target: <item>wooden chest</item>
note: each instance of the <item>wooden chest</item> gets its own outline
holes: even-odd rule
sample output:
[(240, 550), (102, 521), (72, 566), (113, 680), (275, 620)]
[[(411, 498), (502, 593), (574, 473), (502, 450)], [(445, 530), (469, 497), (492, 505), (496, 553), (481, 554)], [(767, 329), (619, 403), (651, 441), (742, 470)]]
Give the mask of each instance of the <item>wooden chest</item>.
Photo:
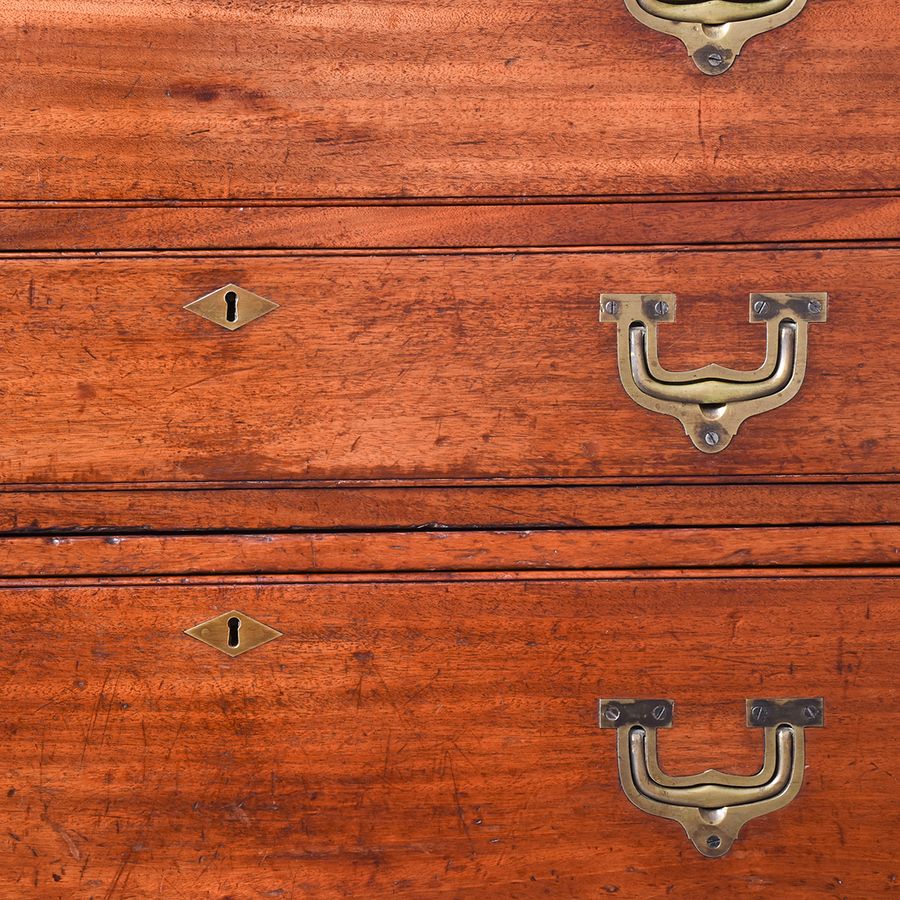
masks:
[(0, 146), (0, 270), (4, 291), (0, 376), (0, 546), (1, 899), (269, 898), (872, 897), (899, 891), (900, 403), (900, 243), (900, 19), (895, 5), (874, 0), (452, 0), (6, 2), (0, 13), (4, 142)]

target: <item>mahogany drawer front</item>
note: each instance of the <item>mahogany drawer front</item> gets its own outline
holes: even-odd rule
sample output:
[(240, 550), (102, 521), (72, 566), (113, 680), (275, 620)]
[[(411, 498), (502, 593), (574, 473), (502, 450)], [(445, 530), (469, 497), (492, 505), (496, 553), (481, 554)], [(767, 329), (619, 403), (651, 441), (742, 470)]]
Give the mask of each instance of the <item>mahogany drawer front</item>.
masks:
[[(892, 836), (900, 826), (893, 772), (898, 770), (897, 580), (879, 575), (841, 577), (840, 570), (826, 577), (636, 578), (408, 583), (74, 585), (3, 587), (5, 653), (2, 660), (3, 806), (7, 853), (0, 880), (5, 896), (53, 898), (172, 896), (396, 896), (679, 896), (750, 895), (761, 883), (774, 896), (872, 897), (892, 889), (897, 876)], [(825, 728), (807, 729), (807, 767), (801, 792), (787, 807), (748, 823), (729, 854), (716, 862), (699, 856), (676, 823), (649, 816), (630, 805), (618, 784), (614, 733), (597, 728), (597, 698), (645, 696), (676, 700), (675, 724), (660, 735), (661, 760), (672, 774), (694, 773), (708, 766), (748, 774), (761, 764), (760, 732), (744, 727), (744, 700), (757, 697), (824, 697)], [(181, 631), (235, 608), (284, 634), (233, 659)]]
[[(4, 420), (0, 481), (9, 484), (262, 482), (402, 479), (421, 482), (499, 478), (533, 480), (765, 476), (838, 477), (897, 473), (900, 408), (896, 401), (896, 374), (900, 351), (900, 307), (890, 301), (900, 257), (895, 248), (769, 251), (400, 255), (380, 257), (292, 255), (6, 259), (0, 265), (9, 296), (0, 362), (0, 414)], [(789, 404), (748, 420), (725, 452), (709, 456), (694, 448), (677, 420), (640, 408), (626, 394), (616, 368), (616, 326), (597, 321), (603, 291), (668, 291), (678, 295), (677, 321), (659, 327), (662, 364), (677, 370), (718, 363), (751, 370), (762, 362), (766, 328), (748, 322), (749, 292), (760, 290), (828, 291), (828, 321), (809, 326), (809, 360), (803, 388)], [(186, 303), (230, 281), (280, 304), (272, 313), (232, 333), (182, 308)]]
[(679, 41), (641, 26), (620, 3), (606, 0), (458, 0), (446, 5), (424, 0), (326, 3), (218, 3), (213, 0), (171, 0), (142, 7), (106, 0), (84, 0), (65, 9), (32, 0), (7, 0), (0, 16), (0, 58), (4, 75), (4, 145), (0, 200), (98, 200), (509, 196), (863, 190), (897, 187), (899, 33), (892, 3), (854, 0), (811, 1), (794, 22), (752, 40), (733, 69), (720, 79), (699, 74)]
[[(607, 528), (664, 528), (674, 526), (748, 528), (842, 523), (847, 526), (900, 523), (900, 483), (802, 483), (780, 480), (762, 484), (560, 485), (523, 487), (506, 485), (432, 486), (209, 486), (189, 488), (144, 487), (139, 490), (124, 488), (14, 489), (3, 491), (0, 506), (0, 531), (12, 535), (56, 534), (57, 542), (48, 546), (66, 549), (66, 534), (87, 531), (110, 535), (209, 531), (211, 526), (218, 532), (355, 531), (392, 530), (443, 533), (450, 529)], [(34, 551), (44, 567), (54, 557)], [(25, 562), (17, 550), (17, 563)], [(163, 544), (165, 557), (171, 550)]]
[[(332, 521), (330, 532), (73, 535), (0, 537), (0, 571), (3, 577), (178, 576), (287, 575), (306, 573), (508, 572), (513, 571), (654, 570), (763, 567), (884, 566), (900, 565), (900, 525), (828, 525), (827, 529), (784, 526), (724, 527), (720, 520), (714, 527), (613, 527), (476, 529), (471, 520), (454, 528), (431, 523), (407, 530), (341, 531)], [(212, 514), (204, 525), (204, 531), (223, 529), (225, 522)], [(619, 500), (627, 516), (641, 498), (633, 495)], [(329, 498), (319, 498), (326, 516), (334, 507)], [(185, 527), (178, 508), (169, 518)], [(896, 506), (889, 515), (896, 521)], [(852, 502), (845, 493), (843, 503)]]

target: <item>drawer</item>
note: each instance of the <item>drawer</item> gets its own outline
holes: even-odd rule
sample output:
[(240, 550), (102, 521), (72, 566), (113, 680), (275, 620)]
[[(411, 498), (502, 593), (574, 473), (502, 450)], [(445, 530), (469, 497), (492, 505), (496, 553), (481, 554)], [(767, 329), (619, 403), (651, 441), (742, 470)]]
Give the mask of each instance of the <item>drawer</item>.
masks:
[[(446, 527), (432, 523), (409, 529), (357, 530), (305, 533), (128, 534), (0, 537), (0, 570), (4, 577), (84, 577), (99, 574), (148, 576), (392, 572), (462, 572), (669, 569), (891, 565), (900, 564), (900, 527), (896, 525), (828, 525), (827, 529), (791, 526), (711, 527), (613, 527), (473, 529), (471, 520)], [(640, 503), (641, 496), (620, 501), (625, 515)], [(222, 530), (227, 521), (210, 517), (209, 521)], [(328, 497), (320, 506), (328, 513), (334, 508)], [(169, 520), (185, 526), (170, 509)], [(103, 497), (91, 499), (103, 510)], [(545, 509), (535, 515), (549, 516)], [(889, 515), (896, 521), (896, 508)]]
[(679, 40), (640, 24), (619, 1), (458, 0), (444, 5), (422, 0), (326, 3), (218, 3), (213, 0), (171, 0), (144, 8), (93, 0), (71, 4), (62, 16), (57, 6), (32, 0), (7, 0), (0, 18), (0, 60), (4, 77), (4, 145), (0, 200), (224, 200), (337, 198), (576, 196), (737, 192), (874, 190), (897, 187), (898, 28), (892, 4), (854, 0), (811, 1), (794, 21), (751, 40), (731, 71), (713, 79), (698, 72)]
[[(873, 897), (896, 885), (898, 748), (897, 642), (900, 628), (896, 576), (835, 570), (824, 576), (570, 577), (547, 580), (404, 581), (127, 584), (111, 581), (42, 587), (18, 582), (1, 588), (4, 622), (0, 727), (3, 737), (4, 896), (52, 898), (175, 896), (208, 897), (308, 896), (625, 897), (747, 895)], [(805, 728), (805, 768), (801, 791), (787, 806), (747, 822), (729, 854), (716, 861), (699, 855), (678, 824), (631, 806), (618, 782), (615, 729), (598, 729), (598, 698), (673, 698), (675, 725), (659, 731), (660, 760), (667, 772), (682, 776), (711, 766), (741, 776), (758, 770), (763, 756), (761, 733), (744, 725), (745, 699), (824, 697), (825, 728)], [(283, 635), (232, 658), (182, 631), (236, 609)]]
[[(9, 297), (0, 361), (1, 479), (5, 485), (267, 482), (467, 483), (479, 479), (552, 482), (798, 477), (810, 480), (897, 475), (900, 408), (896, 401), (896, 373), (900, 350), (900, 307), (890, 301), (900, 257), (896, 248), (780, 250), (403, 254), (372, 256), (298, 254), (162, 255), (4, 259), (0, 266)], [(677, 321), (657, 325), (661, 364), (674, 371), (698, 368), (714, 362), (746, 371), (761, 365), (768, 328), (748, 322), (749, 293), (759, 291), (829, 292), (828, 321), (809, 324), (806, 376), (794, 400), (746, 421), (723, 452), (699, 452), (676, 419), (641, 407), (625, 391), (617, 362), (617, 325), (598, 321), (601, 292), (665, 291), (677, 296)], [(277, 309), (233, 332), (182, 307), (231, 281), (278, 304)]]

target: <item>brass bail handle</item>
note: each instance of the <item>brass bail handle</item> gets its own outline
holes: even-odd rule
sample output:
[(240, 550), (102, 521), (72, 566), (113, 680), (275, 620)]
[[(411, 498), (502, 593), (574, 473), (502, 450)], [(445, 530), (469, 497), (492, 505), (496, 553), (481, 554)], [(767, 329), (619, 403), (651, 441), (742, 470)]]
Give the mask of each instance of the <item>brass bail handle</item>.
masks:
[(755, 293), (750, 295), (750, 322), (766, 324), (766, 358), (757, 370), (744, 371), (713, 365), (689, 371), (675, 372), (664, 369), (658, 358), (658, 326), (675, 320), (676, 297), (672, 294), (602, 294), (600, 302), (600, 322), (614, 322), (617, 327), (617, 356), (619, 375), (626, 392), (639, 405), (651, 411), (677, 418), (696, 448), (705, 453), (719, 453), (727, 447), (745, 420), (783, 405), (798, 393), (805, 377), (808, 353), (808, 325), (827, 321), (828, 294), (823, 293)]
[(706, 857), (717, 858), (728, 853), (744, 825), (751, 820), (783, 808), (795, 798), (801, 789), (805, 766), (805, 728), (824, 726), (824, 700), (820, 698), (802, 699), (756, 699), (747, 701), (747, 726), (763, 728), (764, 757), (760, 771), (750, 776), (733, 775), (711, 769), (692, 776), (670, 776), (663, 771), (658, 760), (657, 730), (672, 726), (674, 700), (601, 700), (599, 706), (600, 728), (617, 730), (617, 760), (620, 783), (630, 803), (648, 814), (677, 821), (698, 851)]
[(797, 17), (806, 5), (807, 0), (702, 0), (695, 2), (688, 0), (625, 0), (626, 7), (633, 17), (646, 26), (660, 32), (674, 36), (681, 40), (699, 70), (707, 75), (716, 76), (728, 71), (748, 40), (755, 36), (782, 26)]

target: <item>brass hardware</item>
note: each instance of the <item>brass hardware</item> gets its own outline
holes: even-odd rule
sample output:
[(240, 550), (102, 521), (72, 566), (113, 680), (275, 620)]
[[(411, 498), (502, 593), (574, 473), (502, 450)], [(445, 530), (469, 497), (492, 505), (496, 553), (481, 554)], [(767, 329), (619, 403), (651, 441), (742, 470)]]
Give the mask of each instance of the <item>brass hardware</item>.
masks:
[(616, 322), (618, 369), (625, 390), (634, 401), (646, 409), (678, 418), (696, 448), (706, 453), (718, 453), (725, 449), (746, 419), (779, 407), (794, 397), (801, 387), (806, 372), (809, 324), (826, 322), (828, 296), (824, 293), (752, 293), (750, 297), (750, 322), (766, 324), (767, 349), (764, 364), (754, 371), (742, 371), (714, 365), (683, 372), (671, 372), (661, 366), (658, 359), (657, 325), (675, 320), (676, 297), (672, 294), (602, 294), (600, 304), (600, 322)]
[(657, 31), (677, 37), (684, 45), (700, 71), (707, 75), (721, 75), (731, 67), (747, 41), (753, 37), (786, 24), (798, 16), (808, 0), (707, 0), (699, 2), (688, 0), (625, 0), (626, 9), (641, 23)]
[(282, 636), (282, 633), (236, 610), (232, 610), (186, 630), (184, 633), (230, 656), (235, 657)]
[(822, 698), (781, 700), (747, 700), (747, 727), (763, 727), (764, 760), (761, 768), (755, 775), (739, 776), (710, 769), (693, 776), (669, 776), (661, 769), (658, 758), (657, 729), (671, 727), (674, 704), (673, 700), (601, 700), (599, 706), (600, 728), (617, 728), (617, 757), (620, 782), (624, 792), (633, 805), (647, 813), (679, 822), (696, 849), (706, 857), (714, 858), (726, 855), (746, 822), (782, 808), (792, 801), (801, 789), (805, 766), (805, 728), (824, 726), (824, 702)]
[(278, 308), (278, 304), (233, 284), (228, 284), (188, 304), (184, 308), (231, 331), (236, 330)]

